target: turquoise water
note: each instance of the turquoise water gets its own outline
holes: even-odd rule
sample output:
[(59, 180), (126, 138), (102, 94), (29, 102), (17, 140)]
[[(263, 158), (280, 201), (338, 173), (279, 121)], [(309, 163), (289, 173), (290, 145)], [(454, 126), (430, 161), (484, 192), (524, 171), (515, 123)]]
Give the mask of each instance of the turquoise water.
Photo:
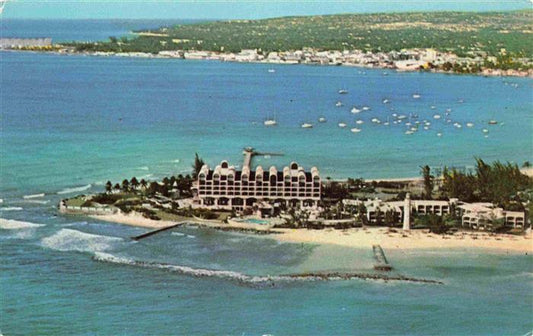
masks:
[[(267, 72), (273, 66), (214, 62), (83, 57), (1, 52), (0, 218), (0, 331), (8, 335), (269, 334), (460, 335), (521, 335), (532, 330), (533, 274), (532, 256), (460, 251), (386, 252), (389, 260), (402, 274), (445, 281), (442, 286), (354, 280), (322, 282), (255, 281), (265, 276), (321, 270), (372, 271), (371, 251), (281, 243), (271, 239), (192, 228), (177, 229), (134, 243), (128, 238), (146, 230), (77, 217), (57, 215), (56, 206), (61, 197), (102, 190), (106, 180), (118, 181), (131, 176), (150, 179), (189, 171), (195, 151), (212, 165), (225, 158), (240, 165), (242, 146), (253, 146), (263, 151), (284, 152), (285, 157), (258, 157), (256, 162), (267, 166), (296, 160), (306, 167), (317, 165), (325, 177), (404, 177), (417, 175), (421, 164), (471, 165), (474, 156), (518, 162), (533, 160), (531, 130), (533, 113), (531, 79), (497, 78), (390, 72), (341, 67), (275, 66), (276, 73)], [(432, 129), (407, 136), (404, 126), (373, 125), (371, 118), (385, 119), (393, 114), (418, 114), (420, 120), (431, 119)], [(443, 114), (450, 107), (450, 118), (464, 126), (460, 129), (433, 118), (435, 113)], [(357, 117), (365, 121), (359, 134), (349, 132)], [(350, 113), (352, 104), (372, 107), (356, 116)], [(274, 115), (279, 126), (266, 129), (261, 122)], [(302, 122), (314, 122), (314, 129), (300, 129)], [(350, 125), (346, 130), (335, 126), (342, 120)], [(326, 116), (328, 123), (317, 124), (318, 116)], [(498, 126), (487, 126), (489, 119), (499, 120)], [(338, 95), (339, 88), (349, 89), (349, 95)], [(337, 100), (345, 102), (343, 108), (334, 107)], [(489, 138), (482, 136), (484, 127), (489, 128)], [(466, 121), (475, 123), (472, 129), (465, 128)], [(421, 99), (412, 99), (412, 93), (421, 93)]]

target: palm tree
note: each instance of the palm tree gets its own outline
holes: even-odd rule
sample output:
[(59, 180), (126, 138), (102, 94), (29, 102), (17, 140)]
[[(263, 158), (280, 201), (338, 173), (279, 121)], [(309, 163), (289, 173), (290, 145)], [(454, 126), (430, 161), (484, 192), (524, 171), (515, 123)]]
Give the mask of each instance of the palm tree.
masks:
[(130, 183), (131, 185), (134, 190), (137, 189), (137, 188), (139, 184), (138, 179), (137, 181), (136, 177), (132, 177), (132, 180), (131, 178)]
[(146, 189), (147, 185), (147, 181), (145, 179), (141, 179), (140, 184), (141, 188)]
[(117, 191), (121, 189), (121, 188), (119, 184), (120, 183), (116, 183), (113, 188), (113, 189), (117, 190)]
[(113, 187), (112, 183), (110, 182), (112, 181), (107, 181), (107, 184), (106, 182), (105, 187), (106, 193), (110, 193)]
[(129, 189), (129, 181), (126, 179), (125, 178), (122, 182), (122, 190), (124, 191), (128, 191)]
[(197, 179), (196, 178), (198, 175), (203, 165), (205, 164), (203, 160), (198, 155), (198, 153), (195, 153), (195, 158), (194, 162), (192, 166), (193, 170), (193, 178)]
[(434, 185), (434, 176), (432, 176), (430, 172), (430, 168), (428, 165), (424, 165), (426, 166), (421, 167), (421, 173), (423, 177), (424, 183), (424, 193), (425, 198), (430, 199), (432, 198), (432, 193)]

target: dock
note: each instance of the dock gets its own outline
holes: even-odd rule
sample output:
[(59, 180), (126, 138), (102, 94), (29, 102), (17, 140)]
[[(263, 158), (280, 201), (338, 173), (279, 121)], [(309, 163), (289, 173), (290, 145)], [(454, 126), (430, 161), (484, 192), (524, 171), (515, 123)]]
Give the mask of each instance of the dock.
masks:
[(161, 228), (144, 233), (143, 234), (131, 237), (132, 240), (136, 240), (137, 241), (151, 236), (164, 231), (177, 227), (184, 225), (187, 222), (180, 222), (175, 224)]
[(374, 264), (374, 268), (375, 270), (386, 271), (390, 271), (394, 268), (389, 264), (388, 260), (387, 260), (384, 252), (380, 245), (373, 245), (373, 252), (376, 263)]

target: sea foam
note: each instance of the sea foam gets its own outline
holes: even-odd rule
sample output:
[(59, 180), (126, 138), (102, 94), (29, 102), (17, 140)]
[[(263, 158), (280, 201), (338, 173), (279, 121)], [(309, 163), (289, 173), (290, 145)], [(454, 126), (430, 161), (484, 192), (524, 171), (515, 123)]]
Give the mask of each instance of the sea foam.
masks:
[(28, 199), (41, 198), (45, 196), (45, 193), (38, 193), (40, 194), (25, 195), (24, 194), (23, 199)]
[(20, 229), (24, 229), (35, 228), (44, 226), (44, 224), (39, 224), (28, 222), (13, 220), (0, 218), (0, 229), (13, 230)]
[(70, 188), (66, 188), (56, 193), (59, 194), (66, 194), (78, 192), (84, 191), (89, 189), (93, 185), (89, 184), (88, 185), (76, 187)]
[(62, 229), (51, 236), (42, 239), (41, 243), (45, 247), (60, 251), (69, 251), (92, 252), (108, 250), (123, 240), (122, 238), (91, 234), (71, 229)]
[(0, 207), (0, 211), (20, 211), (24, 209), (21, 207), (2, 207), (1, 209)]

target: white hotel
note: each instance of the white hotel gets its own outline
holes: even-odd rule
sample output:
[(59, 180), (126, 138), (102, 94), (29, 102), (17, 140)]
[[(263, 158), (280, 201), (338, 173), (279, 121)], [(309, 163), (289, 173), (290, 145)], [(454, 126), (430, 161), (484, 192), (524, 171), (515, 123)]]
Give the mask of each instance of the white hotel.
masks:
[(279, 171), (273, 166), (266, 171), (259, 165), (253, 171), (250, 167), (251, 159), (253, 153), (245, 150), (245, 158), (242, 170), (236, 170), (234, 166), (229, 165), (227, 161), (223, 161), (212, 170), (205, 164), (201, 169), (196, 180), (192, 186), (195, 202), (201, 206), (210, 208), (243, 210), (244, 208), (259, 205), (269, 206), (269, 205), (293, 207), (297, 206), (304, 207), (317, 208), (321, 195), (321, 181), (318, 169), (314, 166), (310, 172), (305, 172), (303, 167), (294, 162)]

